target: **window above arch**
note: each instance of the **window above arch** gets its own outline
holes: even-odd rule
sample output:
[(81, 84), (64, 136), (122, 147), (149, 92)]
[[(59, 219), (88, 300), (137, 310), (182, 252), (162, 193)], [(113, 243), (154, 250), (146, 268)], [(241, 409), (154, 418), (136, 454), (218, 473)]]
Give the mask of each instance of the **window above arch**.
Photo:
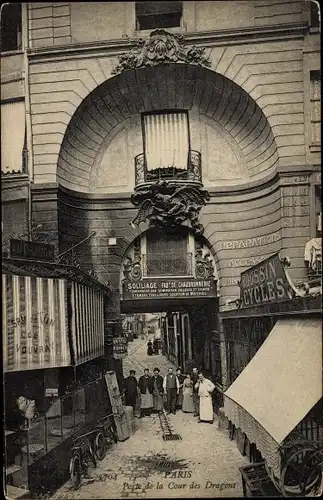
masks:
[(181, 27), (182, 11), (182, 2), (176, 1), (160, 1), (156, 2), (135, 2), (136, 12), (136, 30), (147, 30), (161, 28)]

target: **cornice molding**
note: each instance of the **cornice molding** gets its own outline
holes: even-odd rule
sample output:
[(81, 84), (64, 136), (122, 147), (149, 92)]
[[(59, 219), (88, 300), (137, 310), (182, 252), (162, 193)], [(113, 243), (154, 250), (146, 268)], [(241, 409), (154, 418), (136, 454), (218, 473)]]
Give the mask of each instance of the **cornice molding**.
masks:
[(29, 177), (28, 174), (20, 172), (9, 171), (7, 172), (1, 172), (1, 181), (2, 185), (4, 183), (18, 181), (29, 181)]
[[(258, 43), (262, 41), (280, 41), (288, 39), (296, 39), (303, 38), (309, 31), (307, 22), (301, 22), (270, 26), (259, 26), (235, 29), (230, 29), (202, 32), (179, 32), (178, 34), (182, 35), (184, 40), (188, 45), (193, 44), (197, 46), (210, 47), (233, 45), (240, 43)], [(121, 39), (116, 39), (97, 42), (72, 43), (64, 46), (56, 46), (33, 48), (26, 49), (27, 55), (31, 62), (37, 62), (37, 60), (52, 60), (95, 57), (108, 57), (106, 56), (116, 57), (137, 46), (140, 36), (140, 32), (134, 32), (132, 39), (127, 36)], [(145, 35), (145, 39), (149, 36)]]

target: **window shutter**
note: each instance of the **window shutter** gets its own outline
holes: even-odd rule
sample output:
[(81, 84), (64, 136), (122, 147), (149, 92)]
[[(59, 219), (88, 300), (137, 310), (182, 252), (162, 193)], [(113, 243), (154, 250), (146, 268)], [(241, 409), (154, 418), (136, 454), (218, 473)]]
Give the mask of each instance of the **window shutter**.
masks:
[(1, 104), (1, 168), (2, 172), (23, 171), (23, 151), (25, 139), (25, 102), (23, 100)]
[(182, 169), (187, 169), (189, 146), (188, 123), (188, 118), (187, 113), (183, 112), (177, 113), (153, 114), (144, 115), (145, 151), (148, 171), (158, 168), (174, 167)]

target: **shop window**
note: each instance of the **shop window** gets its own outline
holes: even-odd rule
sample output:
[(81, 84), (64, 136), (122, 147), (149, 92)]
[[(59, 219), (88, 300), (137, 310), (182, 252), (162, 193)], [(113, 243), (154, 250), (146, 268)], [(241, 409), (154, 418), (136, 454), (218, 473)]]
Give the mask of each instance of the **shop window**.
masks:
[(189, 147), (189, 130), (188, 113), (185, 111), (171, 112), (153, 114), (147, 114), (143, 115), (143, 136), (145, 148), (145, 152), (148, 174), (158, 168), (165, 170), (173, 168), (187, 170)]
[(184, 235), (175, 233), (170, 234), (156, 230), (154, 231), (150, 231), (147, 235), (147, 276), (183, 276), (191, 274), (191, 266), (190, 255), (187, 251), (187, 235)]
[(319, 27), (319, 7), (317, 3), (313, 1), (310, 1), (310, 10), (311, 8), (310, 15), (310, 26), (313, 27)]
[(310, 77), (311, 81), (310, 95), (311, 111), (311, 140), (312, 144), (316, 144), (321, 142), (321, 71), (311, 71)]
[(1, 14), (1, 52), (13, 51), (21, 49), (22, 46), (21, 43), (22, 24), (21, 19), (21, 3), (11, 3), (3, 6)]
[(174, 1), (164, 2), (166, 1), (160, 1), (156, 2), (136, 2), (136, 30), (147, 30), (160, 28), (181, 27), (182, 9), (182, 2)]

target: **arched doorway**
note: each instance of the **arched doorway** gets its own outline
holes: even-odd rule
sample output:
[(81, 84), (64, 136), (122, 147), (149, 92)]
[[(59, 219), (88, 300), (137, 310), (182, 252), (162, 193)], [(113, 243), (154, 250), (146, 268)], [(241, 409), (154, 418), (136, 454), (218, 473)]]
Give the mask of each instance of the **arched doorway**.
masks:
[(202, 351), (204, 340), (217, 326), (218, 301), (219, 297), (217, 287), (218, 275), (214, 258), (209, 249), (208, 243), (202, 236), (198, 236), (190, 229), (183, 227), (181, 231), (176, 233), (154, 227), (149, 229), (136, 238), (126, 251), (122, 263), (120, 276), (121, 302), (121, 312), (125, 314), (162, 313), (162, 335), (165, 344), (164, 349), (166, 355), (173, 363), (186, 369), (194, 363), (198, 363), (201, 368), (205, 367)]

